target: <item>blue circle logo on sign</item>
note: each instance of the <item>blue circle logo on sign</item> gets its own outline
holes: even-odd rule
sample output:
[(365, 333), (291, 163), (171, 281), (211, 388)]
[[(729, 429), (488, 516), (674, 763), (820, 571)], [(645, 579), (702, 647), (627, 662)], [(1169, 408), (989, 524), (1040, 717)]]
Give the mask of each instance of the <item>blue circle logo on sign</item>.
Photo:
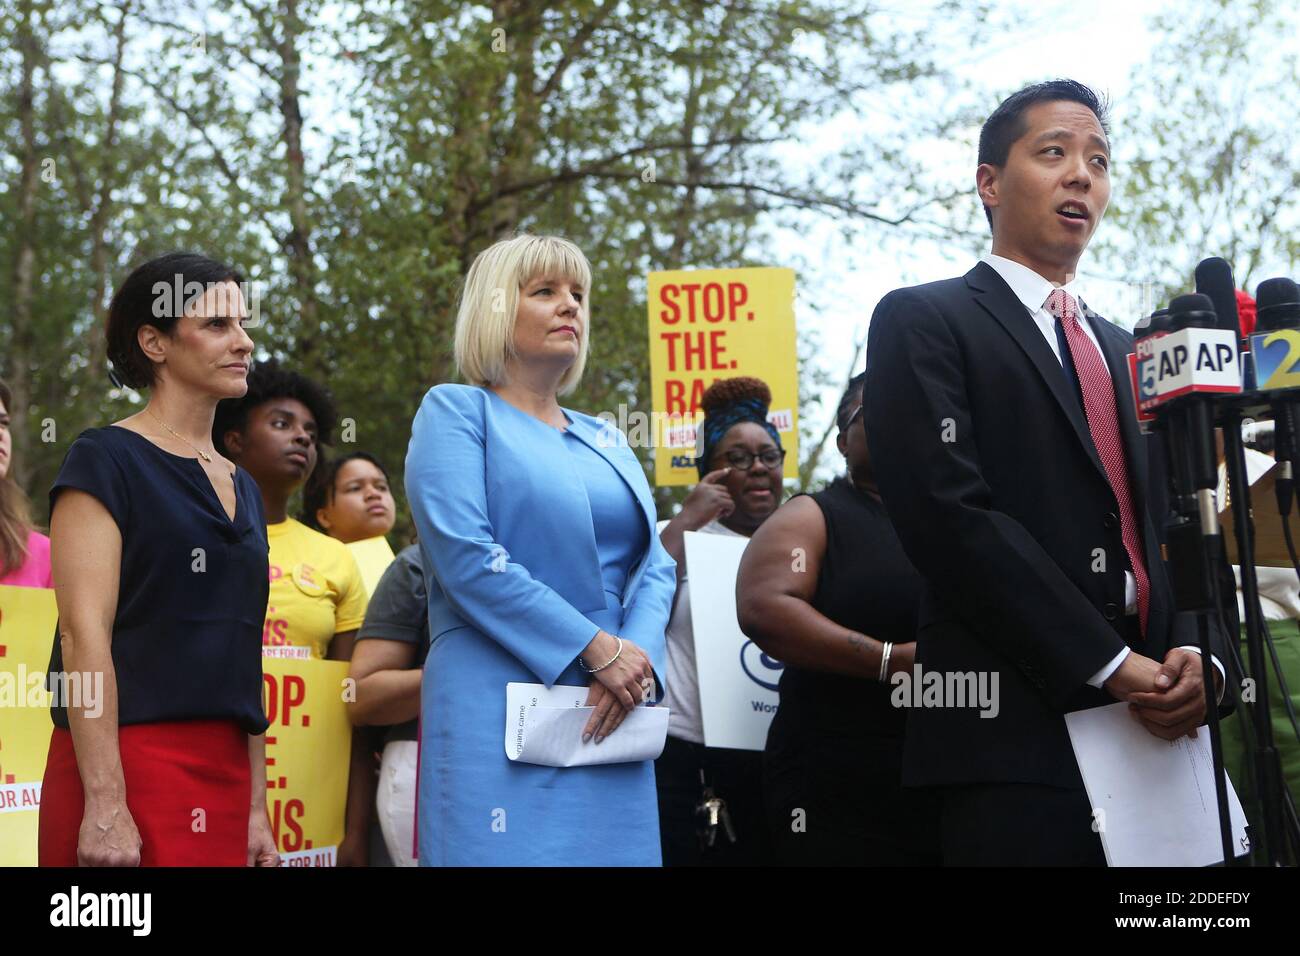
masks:
[(784, 667), (783, 663), (765, 654), (751, 641), (747, 641), (741, 648), (740, 658), (742, 668), (748, 677), (760, 686), (773, 691), (777, 691), (780, 674)]

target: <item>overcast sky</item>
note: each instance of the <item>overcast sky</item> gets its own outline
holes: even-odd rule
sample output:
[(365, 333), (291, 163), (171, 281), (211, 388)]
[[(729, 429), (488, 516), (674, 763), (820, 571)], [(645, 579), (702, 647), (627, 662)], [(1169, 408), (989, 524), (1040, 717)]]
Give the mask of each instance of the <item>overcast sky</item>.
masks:
[[(988, 108), (996, 106), (996, 96), (1036, 81), (1063, 76), (1080, 80), (1119, 103), (1125, 97), (1133, 68), (1144, 62), (1153, 41), (1146, 20), (1165, 6), (1164, 0), (1093, 0), (1087, 4), (1054, 0), (1036, 6), (1030, 19), (988, 45), (988, 57), (954, 66), (960, 73), (994, 92)], [(807, 261), (834, 264), (833, 270), (819, 269), (819, 275), (800, 276), (811, 286), (803, 294), (815, 297), (822, 311), (815, 315), (805, 308), (798, 309), (800, 326), (814, 322), (822, 338), (821, 360), (839, 380), (857, 337), (864, 333), (878, 300), (894, 288), (964, 274), (976, 261), (967, 249), (921, 240), (891, 244), (891, 248), (862, 249), (858, 243), (846, 242), (834, 224), (826, 222), (808, 231), (782, 232), (779, 247), (796, 247)], [(1091, 307), (1129, 329), (1143, 313), (1141, 291), (1091, 271), (1087, 253), (1080, 264), (1080, 289)], [(808, 416), (817, 435), (829, 423), (839, 399), (839, 385), (823, 394), (822, 407)], [(819, 474), (827, 477), (843, 467), (842, 461), (832, 447)], [(975, 145), (971, 142), (968, 168), (974, 204)], [(1098, 231), (1108, 227), (1104, 219)]]
[[(990, 36), (976, 39), (970, 56), (946, 65), (987, 93), (990, 111), (1000, 96), (1028, 83), (1064, 75), (1086, 82), (1118, 103), (1125, 98), (1132, 69), (1143, 62), (1153, 41), (1146, 20), (1173, 0), (1045, 0), (1038, 3), (1020, 0), (1027, 13), (1010, 29), (990, 28)], [(969, 249), (899, 234), (887, 243), (846, 239), (839, 223), (809, 215), (798, 229), (775, 229), (771, 266), (788, 266), (799, 260), (813, 265), (799, 274), (797, 317), (801, 330), (815, 326), (821, 338), (816, 360), (841, 383), (856, 340), (864, 334), (871, 314), (880, 298), (893, 288), (965, 273), (975, 261)], [(304, 103), (309, 122), (305, 135), (310, 149), (325, 146), (320, 131), (332, 135), (357, 125), (335, 102), (336, 90), (346, 87), (352, 69), (330, 51), (320, 57), (308, 53), (312, 78)], [(1136, 288), (1112, 281), (1091, 269), (1088, 255), (1080, 265), (1080, 285), (1090, 306), (1128, 328), (1150, 308)], [(844, 137), (853, 135), (852, 122), (866, 122), (850, 116), (803, 132), (783, 155), (796, 160), (834, 153)], [(896, 15), (903, 26), (942, 29), (953, 25), (933, 22), (926, 2), (907, 2)], [(804, 409), (816, 435), (829, 423), (839, 399), (839, 383), (823, 393), (821, 409)], [(975, 129), (970, 130), (970, 148), (950, 151), (966, 169), (953, 174), (968, 177), (974, 205)], [(206, 4), (204, 15), (195, 14), (195, 23), (220, 32), (224, 19), (217, 4)], [(818, 474), (827, 478), (843, 466), (832, 447)], [(682, 263), (684, 268), (725, 268), (732, 263)], [(329, 19), (338, 13), (327, 3), (322, 15)], [(819, 307), (816, 313), (806, 306), (813, 301)]]

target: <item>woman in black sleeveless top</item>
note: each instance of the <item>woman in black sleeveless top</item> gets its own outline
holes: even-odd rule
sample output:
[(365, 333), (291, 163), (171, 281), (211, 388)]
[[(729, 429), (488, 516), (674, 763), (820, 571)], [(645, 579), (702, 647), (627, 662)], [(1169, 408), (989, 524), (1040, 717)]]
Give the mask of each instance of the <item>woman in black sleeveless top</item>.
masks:
[(244, 395), (253, 343), (243, 328), (250, 317), (238, 272), (203, 255), (174, 253), (143, 263), (119, 286), (110, 305), (105, 344), (119, 383), (149, 392), (141, 411), (107, 427), (86, 429), (72, 444), (50, 491), (52, 567), (59, 617), (49, 665), (53, 724), (40, 801), (38, 857), (42, 866), (274, 866), (280, 863), (267, 813), (261, 633), (268, 595), (268, 546), (261, 498), (252, 477), (215, 452), (210, 431), (218, 400)]
[(839, 406), (837, 445), (848, 461), (850, 476), (839, 478), (820, 493), (791, 498), (754, 536), (743, 558), (737, 585), (737, 608), (742, 629), (769, 655), (785, 662), (778, 709), (769, 731), (764, 758), (764, 787), (773, 841), (782, 863), (802, 865), (938, 865), (937, 809), (926, 794), (901, 788), (901, 756), (906, 710), (890, 705), (894, 686), (881, 680), (882, 659), (888, 676), (912, 669), (920, 579), (903, 552), (875, 487), (862, 426), (853, 428), (862, 412), (862, 375), (853, 378)]

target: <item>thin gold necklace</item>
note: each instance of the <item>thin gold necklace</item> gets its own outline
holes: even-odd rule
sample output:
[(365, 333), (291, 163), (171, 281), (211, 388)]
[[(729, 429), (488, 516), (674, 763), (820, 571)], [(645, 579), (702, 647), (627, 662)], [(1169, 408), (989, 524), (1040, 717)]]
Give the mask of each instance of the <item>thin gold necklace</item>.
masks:
[(184, 443), (197, 453), (205, 462), (211, 463), (212, 457), (195, 446), (165, 423), (146, 406), (146, 410), (155, 420), (171, 434)]

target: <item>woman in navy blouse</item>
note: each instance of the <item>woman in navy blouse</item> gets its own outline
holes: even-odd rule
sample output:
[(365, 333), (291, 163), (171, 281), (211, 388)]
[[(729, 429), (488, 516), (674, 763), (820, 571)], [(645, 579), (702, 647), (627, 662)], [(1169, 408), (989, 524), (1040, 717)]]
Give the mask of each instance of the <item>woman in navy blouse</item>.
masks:
[(675, 585), (675, 565), (655, 534), (655, 513), (644, 471), (622, 434), (598, 419), (561, 407), (557, 398), (577, 386), (588, 354), (590, 267), (579, 249), (563, 239), (525, 235), (497, 243), (479, 255), (468, 274), (456, 326), (455, 358), (467, 385), (440, 384), (428, 392), (414, 421), (406, 468), (406, 485), (424, 559), (431, 640), (422, 683), (421, 744), (417, 815), (420, 865), (660, 865), (658, 820), (652, 759), (562, 768), (509, 760), (503, 741), (507, 682), (588, 686), (587, 703), (593, 708), (582, 738), (598, 757), (602, 743), (655, 687), (655, 677), (664, 673), (664, 635)]
[(214, 451), (211, 434), (216, 403), (244, 393), (253, 344), (243, 327), (248, 315), (237, 271), (200, 255), (177, 252), (136, 268), (113, 296), (107, 324), (108, 352), (119, 383), (151, 392), (143, 410), (107, 427), (87, 429), (73, 443), (50, 492), (53, 577), (60, 620), (50, 662), (53, 731), (43, 785), (39, 829), (39, 858), (42, 865), (279, 865), (266, 810), (264, 733), (268, 725), (262, 707), (261, 634), (268, 593), (267, 539), (260, 495), (251, 477)]

